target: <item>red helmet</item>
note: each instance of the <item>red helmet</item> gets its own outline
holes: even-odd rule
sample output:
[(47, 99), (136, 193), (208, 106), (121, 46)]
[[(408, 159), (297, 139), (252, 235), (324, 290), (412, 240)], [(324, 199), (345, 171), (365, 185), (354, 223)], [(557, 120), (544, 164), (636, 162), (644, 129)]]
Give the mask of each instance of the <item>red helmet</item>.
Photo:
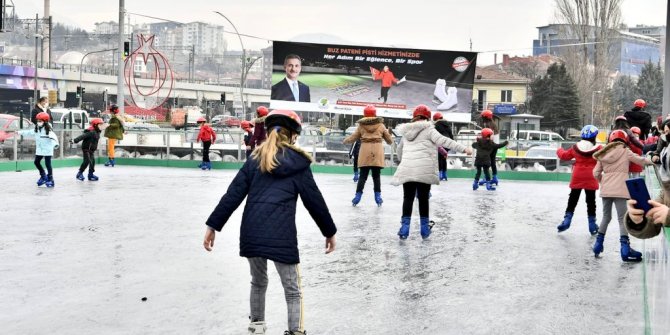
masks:
[(45, 112), (41, 112), (36, 115), (36, 119), (41, 121), (48, 122), (50, 119), (49, 114)]
[(94, 118), (90, 120), (90, 125), (93, 126), (102, 124), (105, 122), (100, 118)]
[(425, 105), (421, 104), (417, 106), (416, 106), (413, 112), (413, 118), (420, 117), (422, 117), (426, 119), (426, 120), (430, 120), (431, 116), (431, 112), (429, 108)]
[(634, 127), (636, 126), (632, 127), (631, 128), (631, 132), (636, 133), (634, 134), (640, 135), (641, 133), (641, 129), (638, 127)]
[(242, 121), (240, 126), (241, 126), (242, 129), (247, 130), (251, 128), (252, 126), (251, 122), (246, 120)]
[(114, 114), (118, 114), (119, 113), (119, 109), (117, 105), (112, 105), (110, 108), (110, 112)]
[(364, 113), (364, 117), (376, 117), (376, 108), (372, 105), (368, 105), (364, 108), (363, 115)]
[(256, 111), (258, 116), (259, 117), (263, 117), (268, 115), (269, 113), (269, 111), (267, 107), (263, 106), (259, 106)]
[(433, 121), (437, 121), (438, 120), (443, 119), (443, 115), (441, 113), (437, 112), (433, 115)]
[(638, 99), (634, 101), (634, 107), (643, 108), (647, 107), (646, 106), (646, 104), (645, 100), (642, 99)]
[(611, 134), (610, 132), (609, 141), (609, 142), (613, 142), (615, 140), (620, 140), (624, 142), (624, 143), (628, 143), (628, 136), (626, 132), (622, 130), (614, 130)]
[(203, 117), (199, 117), (196, 122), (198, 123), (202, 123), (200, 122), (205, 123), (206, 121), (207, 120)]
[(265, 127), (269, 130), (274, 127), (279, 126), (285, 128), (294, 132), (295, 133), (300, 134), (301, 130), (301, 120), (298, 114), (291, 110), (274, 110), (268, 114), (265, 120)]
[(492, 119), (493, 117), (493, 112), (490, 110), (483, 110), (481, 113), (481, 117), (487, 119)]
[(490, 138), (494, 133), (492, 129), (488, 128), (483, 128), (481, 131), (481, 136), (484, 138)]

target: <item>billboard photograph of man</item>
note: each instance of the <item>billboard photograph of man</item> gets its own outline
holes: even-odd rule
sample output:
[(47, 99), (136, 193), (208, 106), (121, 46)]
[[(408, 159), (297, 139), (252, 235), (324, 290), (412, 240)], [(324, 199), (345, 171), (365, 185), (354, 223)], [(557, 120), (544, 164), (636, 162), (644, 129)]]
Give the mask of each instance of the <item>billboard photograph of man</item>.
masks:
[(271, 87), (271, 100), (277, 100), (303, 102), (311, 102), (309, 86), (306, 85), (298, 81), (298, 77), (301, 71), (301, 66), (302, 60), (297, 54), (290, 54), (285, 57), (284, 64), (284, 68), (286, 75), (286, 77)]

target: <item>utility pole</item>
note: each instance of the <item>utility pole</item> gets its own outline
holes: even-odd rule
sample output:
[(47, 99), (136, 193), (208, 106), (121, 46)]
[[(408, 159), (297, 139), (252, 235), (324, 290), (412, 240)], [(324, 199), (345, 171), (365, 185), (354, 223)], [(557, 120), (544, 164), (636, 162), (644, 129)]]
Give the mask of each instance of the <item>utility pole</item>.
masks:
[(125, 0), (119, 0), (119, 30), (118, 32), (119, 36), (118, 43), (119, 57), (119, 61), (117, 83), (117, 97), (116, 101), (120, 112), (122, 115), (125, 113), (124, 104), (125, 106), (124, 87), (124, 83), (125, 67), (123, 66), (124, 62), (123, 55), (125, 36), (124, 32)]
[[(46, 52), (48, 59), (47, 58), (47, 63), (48, 65), (51, 61), (51, 27), (50, 2), (50, 0), (44, 0), (44, 12), (43, 17), (47, 19), (48, 19), (48, 28), (47, 26), (48, 31), (43, 35), (48, 36), (49, 36), (49, 39), (46, 48)], [(44, 63), (44, 59), (42, 56), (42, 60)], [(46, 68), (50, 68), (49, 64)], [(44, 42), (42, 39), (42, 43)]]
[(39, 17), (37, 13), (36, 15), (35, 28), (35, 46), (34, 67), (34, 84), (33, 101), (37, 102), (38, 96), (37, 98), (38, 80), (38, 50), (39, 26), (38, 21), (39, 23)]

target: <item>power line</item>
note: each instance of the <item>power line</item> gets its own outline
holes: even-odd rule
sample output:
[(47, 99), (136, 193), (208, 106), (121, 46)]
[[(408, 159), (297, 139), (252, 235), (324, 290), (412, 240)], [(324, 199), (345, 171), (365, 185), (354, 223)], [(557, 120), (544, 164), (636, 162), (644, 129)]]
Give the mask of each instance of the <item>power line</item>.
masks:
[[(539, 46), (542, 47), (548, 47), (552, 49), (562, 47), (578, 46), (589, 45), (602, 44), (606, 42), (585, 42), (583, 43), (561, 44), (557, 45)], [(527, 50), (531, 50), (537, 48), (535, 47), (530, 47), (528, 48), (504, 49), (495, 50), (479, 51), (476, 52), (480, 53), (490, 53), (497, 52), (510, 51)]]

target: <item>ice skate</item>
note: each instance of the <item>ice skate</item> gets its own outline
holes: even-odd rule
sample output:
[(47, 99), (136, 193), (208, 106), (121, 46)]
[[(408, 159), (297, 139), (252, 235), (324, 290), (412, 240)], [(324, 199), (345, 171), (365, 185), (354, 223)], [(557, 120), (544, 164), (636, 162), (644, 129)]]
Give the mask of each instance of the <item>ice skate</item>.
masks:
[(399, 230), (398, 235), (402, 240), (406, 239), (408, 237), (410, 229), (411, 217), (402, 217), (401, 220), (401, 226)]
[(100, 179), (92, 173), (89, 173), (88, 176), (88, 180), (91, 181), (97, 181)]
[(642, 261), (642, 254), (634, 249), (630, 246), (629, 236), (621, 236), (620, 239), (621, 247), (620, 251), (622, 260), (625, 262), (638, 262)]
[(109, 167), (114, 167), (115, 165), (115, 159), (111, 158), (109, 158), (109, 159), (104, 165), (104, 166)]
[(83, 172), (78, 172), (76, 176), (76, 180), (77, 179), (81, 181), (84, 181), (85, 177), (84, 179)]
[(374, 192), (375, 201), (380, 208), (382, 206), (383, 200), (381, 196), (381, 192)]
[(248, 335), (263, 335), (266, 333), (266, 329), (267, 329), (265, 321), (259, 321), (255, 322), (251, 322), (249, 325), (248, 330)]
[(494, 183), (496, 187), (497, 185), (498, 187), (499, 181), (497, 177), (497, 175), (493, 175), (491, 182), (493, 185)]
[(47, 183), (48, 179), (46, 175), (47, 174), (41, 173), (41, 176), (39, 180), (38, 178), (37, 185), (37, 186), (41, 186)]
[(354, 182), (358, 182), (359, 178), (359, 172), (354, 172), (353, 180)]
[(473, 190), (477, 190), (478, 189), (480, 184), (478, 180), (476, 179), (475, 179), (472, 186)]
[(597, 234), (599, 227), (596, 223), (596, 217), (594, 216), (589, 216), (588, 219), (588, 224), (591, 235), (593, 235)]
[(420, 229), (422, 238), (425, 239), (429, 237), (432, 231), (432, 228), (434, 224), (433, 220), (432, 222), (428, 217), (421, 217), (420, 220)]
[[(597, 233), (596, 241), (593, 247), (593, 251), (595, 255), (595, 257), (598, 257), (600, 253), (604, 252), (604, 239), (605, 235), (601, 233)], [(623, 251), (623, 247), (622, 245), (622, 249)]]
[(574, 213), (572, 212), (566, 212), (564, 216), (564, 218), (561, 224), (557, 226), (558, 232), (562, 232), (570, 228), (572, 218), (573, 218)]
[(496, 189), (497, 188), (493, 185), (492, 181), (487, 181), (486, 184), (486, 189), (489, 191), (495, 191)]
[(352, 205), (355, 206), (360, 203), (362, 196), (362, 192), (356, 192), (355, 196), (352, 200)]
[(49, 175), (48, 178), (48, 180), (46, 182), (46, 187), (51, 188), (53, 188), (55, 185), (55, 183), (53, 179), (53, 176)]

